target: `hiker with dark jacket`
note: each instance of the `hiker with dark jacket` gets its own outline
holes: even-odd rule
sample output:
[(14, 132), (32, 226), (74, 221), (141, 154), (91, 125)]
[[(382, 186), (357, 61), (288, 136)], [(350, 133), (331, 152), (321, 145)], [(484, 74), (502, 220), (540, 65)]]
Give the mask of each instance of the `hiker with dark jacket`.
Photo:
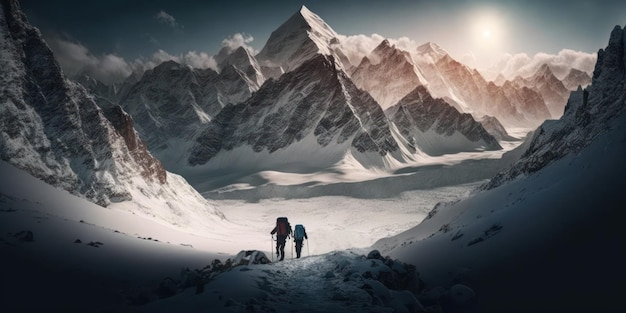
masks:
[(277, 257), (280, 257), (281, 262), (284, 258), (285, 254), (284, 250), (285, 248), (286, 240), (292, 232), (290, 225), (286, 217), (277, 217), (276, 227), (271, 231), (271, 235), (276, 233), (277, 235), (276, 251)]
[(296, 252), (297, 258), (301, 258), (301, 252), (303, 245), (303, 240), (306, 239), (308, 240), (308, 236), (305, 229), (303, 225), (299, 224), (298, 223), (295, 227), (293, 235), (295, 243)]

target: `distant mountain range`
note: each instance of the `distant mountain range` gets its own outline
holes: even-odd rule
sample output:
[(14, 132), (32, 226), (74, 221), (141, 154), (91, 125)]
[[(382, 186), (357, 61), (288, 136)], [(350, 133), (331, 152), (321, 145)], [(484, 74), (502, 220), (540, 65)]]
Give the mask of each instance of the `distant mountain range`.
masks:
[[(354, 160), (364, 169), (390, 170), (403, 164), (414, 163), (422, 157), (451, 153), (502, 149), (498, 140), (513, 140), (502, 126), (532, 127), (560, 113), (569, 89), (585, 82), (586, 73), (572, 68), (562, 82), (552, 74), (548, 65), (544, 66), (533, 76), (500, 83), (489, 82), (478, 72), (453, 59), (444, 49), (433, 43), (424, 44), (414, 51), (404, 51), (384, 40), (358, 64), (352, 64), (341, 47), (338, 34), (319, 17), (304, 6), (274, 31), (261, 51), (256, 56), (244, 48), (221, 50), (217, 56), (219, 71), (200, 69), (168, 61), (142, 74), (133, 74), (120, 84), (107, 85), (85, 76), (73, 78), (76, 83), (66, 80), (49, 49), (15, 4), (8, 6), (14, 17), (5, 23), (4, 36), (12, 39), (2, 47), (4, 62), (14, 67), (37, 67), (37, 70), (16, 70), (4, 78), (6, 90), (26, 90), (11, 99), (33, 108), (46, 104), (43, 109), (34, 109), (42, 121), (40, 142), (31, 149), (38, 157), (28, 161), (18, 144), (7, 141), (3, 159), (28, 167), (67, 189), (86, 195), (101, 203), (129, 198), (128, 192), (107, 184), (102, 166), (111, 165), (113, 172), (120, 169), (116, 162), (134, 160), (138, 164), (128, 166), (148, 179), (154, 174), (162, 184), (169, 178), (164, 169), (195, 178), (230, 169), (252, 172), (266, 170), (304, 172), (328, 169), (347, 159)], [(27, 28), (31, 45), (17, 43)], [(64, 146), (49, 144), (73, 137), (79, 138)], [(116, 134), (125, 139), (123, 144), (114, 143)], [(13, 27), (12, 20), (19, 20), (23, 26)], [(93, 117), (81, 116), (87, 109)], [(49, 168), (55, 168), (58, 175), (49, 173)], [(23, 80), (34, 84), (21, 86)], [(60, 121), (68, 114), (68, 122)]]

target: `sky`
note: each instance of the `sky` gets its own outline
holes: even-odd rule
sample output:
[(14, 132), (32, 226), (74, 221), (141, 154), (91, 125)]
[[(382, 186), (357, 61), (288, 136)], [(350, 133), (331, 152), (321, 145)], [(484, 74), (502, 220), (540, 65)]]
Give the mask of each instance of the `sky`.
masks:
[(31, 23), (40, 29), (55, 53), (66, 52), (66, 64), (89, 63), (93, 66), (114, 68), (115, 64), (157, 62), (169, 56), (178, 56), (193, 65), (211, 67), (211, 57), (225, 44), (245, 45), (256, 52), (260, 51), (271, 33), (304, 5), (323, 19), (339, 34), (348, 36), (377, 34), (390, 39), (404, 37), (419, 44), (431, 41), (440, 45), (454, 57), (476, 67), (487, 67), (505, 53), (512, 54), (524, 53), (531, 56), (540, 52), (556, 54), (563, 49), (592, 53), (605, 46), (610, 32), (615, 25), (626, 26), (626, 1), (597, 1), (575, 0), (541, 1), (487, 1), (454, 1), (450, 0), (432, 1), (398, 0), (394, 1), (350, 0), (337, 1), (317, 0), (288, 1), (284, 0), (267, 2), (263, 1), (234, 0), (217, 5), (213, 2), (194, 0), (183, 1), (149, 0), (124, 1), (118, 0), (96, 1), (67, 0), (63, 1), (35, 0), (22, 0), (21, 4)]

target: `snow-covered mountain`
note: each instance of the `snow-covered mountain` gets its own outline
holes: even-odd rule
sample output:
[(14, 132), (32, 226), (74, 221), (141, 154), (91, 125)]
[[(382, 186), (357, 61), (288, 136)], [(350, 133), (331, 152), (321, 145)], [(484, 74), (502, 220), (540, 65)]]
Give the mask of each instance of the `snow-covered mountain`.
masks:
[[(557, 118), (561, 116), (566, 103), (569, 96), (570, 90), (565, 87), (562, 81), (557, 78), (548, 64), (543, 64), (533, 75), (525, 78), (518, 76), (512, 81), (514, 85), (522, 87), (527, 87), (532, 89), (539, 93), (545, 101), (552, 117)], [(583, 77), (574, 77), (571, 79), (577, 79)]]
[(270, 170), (303, 172), (318, 169), (329, 169), (343, 162), (356, 161), (360, 168), (388, 170), (418, 159), (422, 156), (469, 151), (494, 150), (502, 148), (469, 114), (462, 114), (440, 99), (433, 99), (423, 87), (418, 88), (385, 113), (379, 104), (366, 92), (357, 88), (333, 57), (320, 54), (293, 71), (285, 74), (277, 80), (267, 82), (248, 101), (224, 108), (198, 138), (189, 158), (189, 164), (204, 169), (216, 170), (257, 171)]
[[(4, 69), (0, 84), (1, 103), (0, 128), (0, 153), (1, 159), (52, 185), (66, 190), (103, 206), (125, 202), (133, 202), (133, 212), (156, 217), (160, 220), (179, 225), (198, 223), (204, 225), (223, 218), (222, 214), (208, 203), (179, 176), (166, 172), (160, 162), (149, 153), (133, 127), (133, 119), (118, 106), (100, 108), (89, 93), (81, 86), (66, 79), (52, 53), (36, 28), (30, 26), (17, 1), (3, 1), (0, 14), (0, 66)], [(203, 221), (193, 221), (191, 216), (203, 216)]]
[[(576, 69), (572, 64), (568, 65), (561, 62), (555, 62), (555, 60), (547, 59), (546, 63), (536, 64), (538, 61), (533, 61), (526, 66), (522, 66), (517, 73), (509, 73), (509, 75), (515, 75), (508, 80), (500, 72), (493, 82), (500, 87), (507, 81), (511, 81), (515, 87), (527, 87), (540, 94), (544, 100), (550, 112), (551, 118), (559, 118), (563, 113), (563, 109), (567, 101), (570, 92), (575, 90), (580, 86), (585, 87), (591, 82), (591, 78), (587, 72)], [(534, 68), (534, 72), (528, 72)]]
[(236, 48), (232, 53), (228, 53), (228, 48), (224, 47), (218, 54), (219, 58), (216, 57), (220, 70), (224, 70), (227, 66), (233, 66), (237, 69), (243, 72), (250, 81), (251, 89), (256, 90), (262, 85), (265, 80), (262, 70), (255, 57), (251, 55), (249, 50), (243, 47)]
[(615, 312), (623, 310), (623, 301), (617, 296), (621, 291), (621, 282), (626, 280), (624, 242), (621, 214), (625, 205), (621, 181), (626, 174), (623, 156), (626, 151), (626, 31), (618, 26), (612, 31), (607, 49), (600, 50), (591, 85), (571, 94), (562, 119), (544, 122), (536, 132), (526, 151), (513, 167), (492, 179), (483, 190), (460, 202), (437, 205), (420, 225), (396, 236), (382, 240), (375, 244), (382, 252), (416, 265), (427, 285), (440, 287), (461, 282), (475, 290), (477, 298), (473, 305), (455, 309), (485, 312), (520, 311), (580, 312), (591, 311)]
[(350, 64), (344, 53), (339, 49), (338, 45), (339, 41), (337, 33), (317, 15), (303, 5), (300, 10), (293, 15), (272, 33), (262, 50), (255, 56), (263, 68), (263, 73), (267, 78), (271, 77), (276, 78), (280, 74), (294, 70), (308, 60), (315, 57), (319, 54), (333, 56), (341, 66), (349, 68)]
[(439, 155), (461, 151), (484, 150), (497, 150), (502, 149), (497, 140), (484, 129), (482, 125), (474, 120), (470, 114), (461, 113), (441, 99), (432, 97), (424, 86), (418, 86), (395, 105), (385, 111), (394, 125), (408, 142), (409, 148), (423, 152), (429, 155)]
[(383, 158), (401, 158), (398, 145), (393, 137), (383, 111), (370, 95), (355, 86), (337, 64), (334, 57), (319, 54), (293, 71), (283, 75), (277, 80), (268, 81), (248, 100), (242, 103), (225, 107), (200, 135), (189, 158), (190, 165), (201, 165), (208, 162), (210, 168), (258, 169), (273, 168), (284, 171), (295, 165), (294, 169), (312, 167), (330, 167), (348, 155), (370, 159), (361, 163), (383, 166)]
[(417, 87), (424, 85), (425, 80), (420, 71), (415, 65), (409, 53), (401, 50), (390, 44), (388, 40), (383, 40), (369, 55), (363, 58), (361, 62), (354, 70), (351, 74), (351, 78), (358, 87), (369, 92), (372, 97), (385, 109), (395, 105), (401, 99)]
[(478, 118), (484, 115), (494, 116), (501, 122), (511, 126), (532, 126), (537, 125), (550, 116), (544, 100), (532, 90), (515, 85), (506, 85), (499, 86), (485, 80), (477, 70), (472, 69), (452, 58), (444, 49), (433, 43), (426, 43), (416, 50), (415, 60), (426, 80), (429, 91), (435, 97), (442, 98), (463, 112), (471, 114)]
[(369, 92), (386, 110), (418, 86), (424, 86), (433, 97), (441, 98), (461, 112), (471, 114), (476, 118), (486, 115), (494, 116), (509, 126), (536, 126), (550, 116), (546, 103), (539, 93), (522, 85), (510, 84), (502, 86), (487, 82), (479, 72), (453, 59), (445, 50), (436, 44), (429, 42), (419, 46), (414, 52), (404, 51), (392, 45), (385, 39), (352, 71), (351, 76), (357, 86)]
[(130, 88), (126, 94), (120, 97), (120, 105), (133, 117), (137, 129), (140, 135), (146, 142), (151, 152), (161, 160), (168, 169), (175, 170), (184, 159), (186, 151), (197, 135), (210, 120), (214, 117), (229, 103), (237, 103), (246, 99), (258, 88), (258, 82), (250, 80), (246, 74), (231, 64), (224, 64), (222, 71), (218, 73), (210, 69), (197, 69), (171, 61), (166, 61), (153, 69), (146, 71), (140, 80)]

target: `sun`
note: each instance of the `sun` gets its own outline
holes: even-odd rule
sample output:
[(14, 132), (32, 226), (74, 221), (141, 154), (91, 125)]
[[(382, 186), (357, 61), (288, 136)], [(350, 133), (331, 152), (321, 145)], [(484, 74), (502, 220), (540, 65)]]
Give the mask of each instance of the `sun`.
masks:
[(502, 42), (505, 38), (505, 21), (501, 13), (494, 9), (485, 8), (472, 12), (468, 12), (468, 29), (470, 37), (467, 38), (473, 38), (475, 48), (488, 49), (496, 49), (501, 47)]

